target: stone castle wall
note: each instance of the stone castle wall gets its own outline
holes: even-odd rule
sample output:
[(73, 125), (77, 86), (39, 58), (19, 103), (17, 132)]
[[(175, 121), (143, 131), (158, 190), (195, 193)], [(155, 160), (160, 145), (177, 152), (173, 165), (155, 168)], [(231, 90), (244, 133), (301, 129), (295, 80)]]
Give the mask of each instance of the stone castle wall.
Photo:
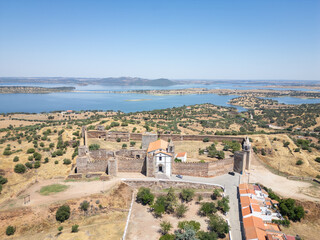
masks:
[(227, 173), (233, 170), (233, 160), (234, 159), (230, 158), (228, 159), (220, 160), (213, 162), (204, 162), (206, 163), (195, 162), (191, 163), (175, 162), (172, 163), (172, 174), (175, 175), (185, 175), (189, 176), (206, 177), (212, 177), (222, 175)]
[(127, 142), (131, 140), (136, 141), (142, 141), (143, 139), (143, 135), (147, 139), (149, 137), (154, 141), (158, 139), (159, 138), (167, 141), (171, 139), (171, 140), (176, 141), (203, 141), (204, 138), (208, 138), (210, 142), (211, 141), (236, 140), (235, 141), (241, 142), (243, 141), (243, 137), (230, 136), (208, 135), (191, 135), (169, 134), (156, 134), (144, 135), (145, 134), (139, 133), (120, 132), (104, 131), (93, 130), (91, 131), (87, 131), (87, 137), (90, 138), (104, 138), (109, 141), (115, 141), (119, 138), (123, 141), (127, 141)]
[(117, 161), (118, 169), (119, 172), (132, 172), (141, 173), (145, 174), (146, 170), (145, 161), (145, 159), (128, 158), (124, 157), (117, 157)]

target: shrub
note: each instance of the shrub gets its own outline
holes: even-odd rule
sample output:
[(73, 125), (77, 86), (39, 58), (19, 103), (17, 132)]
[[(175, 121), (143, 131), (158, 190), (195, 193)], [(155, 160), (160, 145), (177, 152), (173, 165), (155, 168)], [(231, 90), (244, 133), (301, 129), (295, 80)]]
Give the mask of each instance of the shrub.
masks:
[(300, 152), (300, 148), (295, 148), (294, 152)]
[(161, 197), (158, 197), (156, 201), (152, 206), (154, 213), (156, 217), (161, 217), (162, 215), (165, 211), (165, 197), (163, 196), (159, 196)]
[(200, 230), (200, 225), (201, 227), (200, 223), (193, 220), (189, 221), (180, 221), (178, 224), (178, 228), (181, 229), (185, 229), (187, 226), (192, 228), (193, 230), (198, 231)]
[(25, 166), (30, 169), (34, 168), (33, 167), (33, 164), (29, 162), (25, 163)]
[(34, 148), (30, 148), (27, 150), (27, 154), (30, 154), (35, 152), (35, 149)]
[(60, 232), (63, 230), (63, 226), (59, 226), (58, 229), (59, 233)]
[(217, 233), (219, 238), (224, 238), (226, 233), (228, 233), (229, 229), (228, 223), (221, 217), (217, 215), (213, 215), (210, 217), (209, 224), (209, 228), (213, 231)]
[(49, 158), (47, 157), (44, 159), (44, 163), (48, 163), (49, 162)]
[(203, 142), (209, 142), (209, 137), (208, 139), (207, 137), (203, 139)]
[(290, 225), (290, 221), (287, 219), (282, 220), (278, 220), (272, 219), (272, 223), (273, 223), (287, 227), (291, 226)]
[(127, 148), (127, 144), (123, 143), (125, 144), (122, 144), (122, 149), (126, 149)]
[(181, 204), (177, 206), (176, 211), (176, 216), (179, 218), (183, 217), (186, 212), (187, 212), (188, 208), (186, 205), (182, 204)]
[(202, 195), (198, 195), (198, 202), (200, 203), (203, 199)]
[(2, 185), (0, 183), (0, 194), (2, 191)]
[(158, 239), (161, 240), (175, 240), (176, 239), (174, 234), (166, 234), (162, 236)]
[(154, 200), (154, 196), (151, 192), (149, 188), (141, 187), (138, 192), (137, 197), (137, 202), (139, 202), (143, 204), (144, 205), (152, 205)]
[(164, 221), (160, 223), (161, 231), (163, 235), (166, 235), (172, 228), (172, 227), (171, 223), (167, 221)]
[(15, 231), (16, 231), (15, 227), (9, 225), (6, 230), (6, 234), (7, 236), (14, 235)]
[(300, 158), (296, 163), (296, 165), (302, 165), (303, 163), (303, 162)]
[(25, 173), (26, 169), (26, 167), (22, 164), (17, 164), (16, 166), (15, 164), (14, 171), (14, 172), (19, 173)]
[(320, 157), (318, 157), (314, 160), (319, 163), (320, 163)]
[(218, 201), (218, 209), (224, 213), (227, 213), (228, 212), (230, 208), (229, 205), (229, 201), (228, 197), (223, 197), (222, 199)]
[(71, 164), (71, 160), (69, 159), (64, 159), (63, 162), (63, 164), (67, 165)]
[(121, 142), (121, 138), (117, 138), (116, 140), (117, 142)]
[(75, 224), (77, 225), (73, 225), (72, 228), (71, 232), (74, 233), (80, 231), (78, 230), (79, 226), (80, 225)]
[(130, 144), (131, 148), (132, 147), (136, 145), (136, 142), (135, 141), (131, 141)]
[(40, 166), (40, 162), (38, 161), (37, 160), (34, 164), (34, 168), (39, 168)]
[(219, 189), (215, 189), (213, 192), (212, 196), (211, 196), (213, 200), (215, 200), (219, 197), (221, 196), (220, 190)]
[(96, 150), (100, 149), (100, 145), (98, 144), (91, 144), (90, 146), (89, 144), (89, 149), (90, 151), (95, 150)]
[(7, 178), (4, 178), (4, 177), (0, 175), (0, 185), (6, 184), (8, 182)]
[(290, 198), (288, 199), (284, 199), (280, 201), (279, 208), (280, 212), (282, 215), (283, 216), (287, 216), (290, 220), (295, 221), (300, 221), (301, 218), (304, 218), (305, 212), (304, 213), (304, 208), (301, 206), (296, 206), (295, 201), (295, 200)]
[(54, 160), (56, 161), (53, 163), (58, 164), (59, 163), (58, 160)]
[(40, 161), (42, 157), (43, 156), (39, 153), (35, 152), (34, 154), (33, 152), (33, 156), (36, 161)]
[(218, 239), (218, 235), (214, 232), (208, 232), (202, 231), (198, 231), (197, 234), (198, 239), (201, 240), (216, 240)]
[(215, 204), (212, 202), (205, 202), (203, 203), (202, 203), (200, 208), (199, 210), (199, 214), (203, 216), (207, 216), (211, 215), (217, 211)]
[(9, 150), (4, 150), (3, 155), (8, 156), (12, 154), (13, 153)]
[(182, 189), (181, 193), (180, 194), (180, 198), (184, 201), (188, 202), (192, 201), (192, 200), (194, 196), (194, 190), (192, 189)]
[(81, 210), (86, 211), (87, 211), (90, 205), (88, 201), (84, 200), (86, 201), (83, 201), (80, 205)]
[(62, 222), (63, 222), (68, 219), (69, 219), (70, 215), (70, 207), (68, 205), (64, 205), (60, 207), (59, 208), (56, 213), (56, 220)]
[(17, 156), (15, 156), (13, 160), (13, 162), (18, 162), (19, 161), (19, 157)]

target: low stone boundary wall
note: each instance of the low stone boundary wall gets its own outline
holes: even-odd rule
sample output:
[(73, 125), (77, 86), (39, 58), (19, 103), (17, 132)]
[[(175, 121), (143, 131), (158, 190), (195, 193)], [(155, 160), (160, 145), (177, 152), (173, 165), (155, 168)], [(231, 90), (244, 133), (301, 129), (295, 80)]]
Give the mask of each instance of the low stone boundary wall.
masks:
[(216, 184), (203, 183), (197, 182), (187, 181), (183, 181), (163, 180), (149, 180), (129, 179), (122, 179), (123, 182), (130, 186), (134, 188), (147, 187), (151, 189), (156, 190), (166, 189), (171, 187), (185, 189), (183, 188), (198, 189), (208, 189), (213, 190), (211, 189), (219, 188), (224, 189), (223, 186)]
[(295, 176), (288, 176), (287, 179), (292, 180), (298, 180), (309, 181), (313, 181), (313, 178), (311, 177)]
[(68, 175), (66, 179), (81, 179), (82, 177), (82, 173), (78, 173), (76, 174), (72, 174)]
[(117, 165), (118, 163), (118, 172), (130, 172), (145, 173), (146, 169), (145, 164), (145, 160), (143, 159), (125, 158), (118, 158)]

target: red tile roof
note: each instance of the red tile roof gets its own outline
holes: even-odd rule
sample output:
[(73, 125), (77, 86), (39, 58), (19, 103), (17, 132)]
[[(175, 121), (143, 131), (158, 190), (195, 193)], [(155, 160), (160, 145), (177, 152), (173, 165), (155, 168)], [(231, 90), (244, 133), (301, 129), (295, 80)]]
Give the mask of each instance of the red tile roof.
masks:
[(176, 157), (184, 157), (186, 154), (186, 152), (179, 152), (181, 153), (177, 153)]
[(247, 240), (253, 239), (264, 240), (266, 239), (266, 235), (265, 228), (264, 224), (261, 218), (253, 216), (246, 218), (243, 219), (243, 223), (246, 237)]
[(148, 153), (154, 151), (161, 149), (165, 149), (164, 150), (168, 147), (168, 142), (165, 141), (161, 139), (158, 140), (154, 142), (151, 142), (148, 147), (147, 153), (148, 151)]

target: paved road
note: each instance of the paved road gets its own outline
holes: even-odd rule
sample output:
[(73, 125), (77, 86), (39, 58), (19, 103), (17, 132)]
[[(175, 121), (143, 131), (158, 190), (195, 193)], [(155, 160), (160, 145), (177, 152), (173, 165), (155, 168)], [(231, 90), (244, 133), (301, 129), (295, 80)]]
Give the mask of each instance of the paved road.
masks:
[(234, 177), (228, 174), (212, 178), (207, 178), (195, 177), (185, 176), (184, 175), (182, 179), (180, 179), (174, 176), (171, 177), (171, 180), (180, 180), (200, 182), (206, 183), (210, 183), (219, 184), (225, 187), (225, 192), (226, 196), (229, 196), (230, 202), (230, 209), (227, 215), (227, 217), (230, 223), (231, 230), (232, 240), (242, 240), (241, 230), (240, 226), (239, 207), (239, 202), (237, 196), (237, 186), (239, 185), (240, 181), (240, 175), (236, 173)]

